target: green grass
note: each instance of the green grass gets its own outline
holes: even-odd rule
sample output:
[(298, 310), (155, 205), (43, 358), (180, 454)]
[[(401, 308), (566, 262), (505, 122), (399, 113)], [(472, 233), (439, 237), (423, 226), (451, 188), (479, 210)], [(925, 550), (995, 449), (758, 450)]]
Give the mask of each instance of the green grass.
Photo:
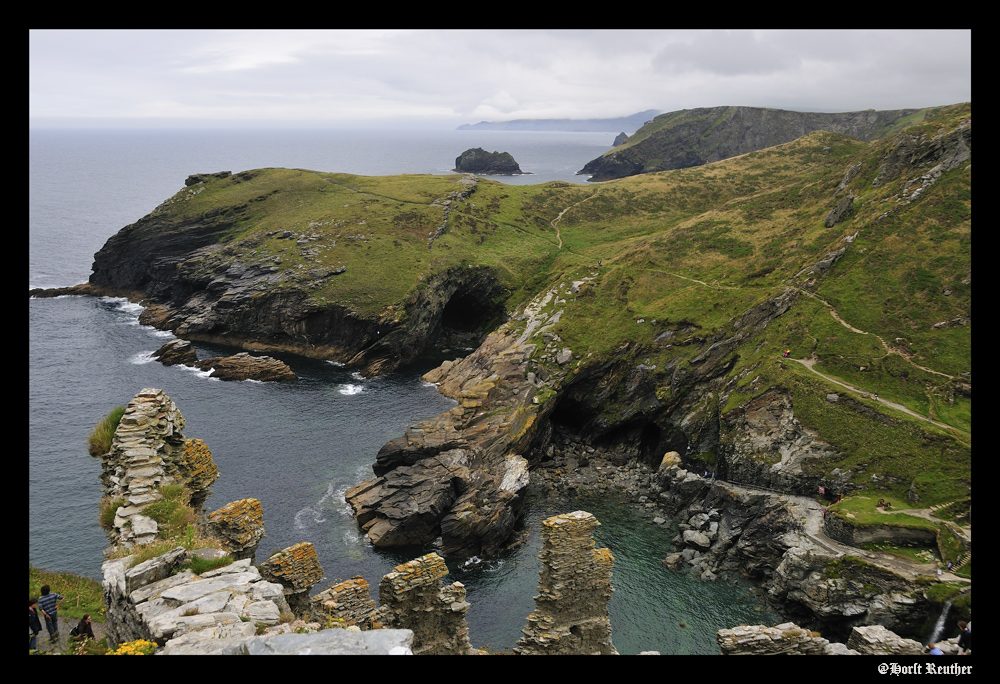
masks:
[(99, 503), (99, 518), (100, 526), (106, 530), (111, 530), (114, 526), (114, 522), (118, 508), (127, 504), (126, 500), (122, 497), (116, 497), (104, 496)]
[(232, 564), (234, 559), (228, 554), (219, 558), (204, 558), (197, 556), (192, 556), (187, 562), (182, 565), (180, 569), (189, 569), (196, 574), (200, 575), (211, 570), (226, 566)]
[(829, 507), (830, 512), (851, 525), (863, 527), (874, 525), (892, 526), (931, 530), (937, 530), (937, 525), (927, 519), (907, 514), (903, 512), (893, 513), (885, 513), (877, 512), (876, 505), (879, 498), (884, 499), (891, 503), (894, 510), (909, 507), (905, 500), (901, 501), (895, 497), (882, 495), (876, 496), (872, 493), (850, 495), (839, 503)]
[(120, 406), (114, 409), (103, 419), (96, 426), (88, 439), (88, 450), (91, 456), (98, 457), (106, 453), (110, 450), (114, 434), (121, 419), (125, 412), (126, 407)]
[(189, 525), (194, 525), (197, 521), (197, 515), (190, 505), (190, 495), (185, 486), (179, 484), (163, 485), (159, 490), (163, 498), (149, 504), (143, 508), (142, 514), (158, 522), (158, 534), (163, 539), (180, 539), (186, 532)]

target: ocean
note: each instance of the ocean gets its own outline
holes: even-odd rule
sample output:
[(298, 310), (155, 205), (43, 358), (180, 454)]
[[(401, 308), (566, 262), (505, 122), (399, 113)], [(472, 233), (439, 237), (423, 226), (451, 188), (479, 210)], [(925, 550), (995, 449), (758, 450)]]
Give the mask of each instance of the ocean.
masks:
[[(206, 506), (210, 511), (238, 498), (255, 497), (262, 501), (266, 534), (257, 559), (301, 541), (313, 542), (327, 577), (316, 589), (360, 574), (376, 589), (381, 576), (427, 549), (376, 550), (360, 532), (342, 495), (347, 487), (372, 476), (371, 465), (379, 448), (414, 422), (437, 415), (455, 404), (419, 377), (441, 360), (430, 356), (391, 376), (366, 379), (330, 362), (278, 354), (301, 378), (296, 384), (219, 382), (195, 370), (153, 362), (150, 354), (174, 336), (137, 323), (140, 307), (115, 298), (64, 297), (29, 300), (29, 564), (98, 578), (106, 539), (96, 520), (101, 492), (99, 462), (87, 454), (86, 438), (101, 418), (148, 386), (162, 389), (174, 400), (186, 420), (185, 437), (203, 439), (221, 472)], [(261, 130), (29, 130), (29, 288), (70, 286), (88, 280), (94, 253), (121, 228), (137, 220), (180, 189), (190, 173), (288, 167), (361, 174), (450, 173), (456, 157), (470, 147), (510, 152), (529, 175), (498, 178), (506, 183), (587, 182), (574, 172), (610, 147), (615, 133), (466, 131)], [(665, 654), (716, 654), (715, 630), (740, 624), (770, 624), (776, 620), (744, 583), (707, 582), (665, 569), (659, 561), (672, 551), (673, 531), (650, 524), (629, 508), (596, 498), (585, 505), (601, 521), (596, 540), (615, 555), (611, 612), (614, 645), (624, 655), (652, 649)], [(548, 501), (530, 498), (527, 505), (528, 541), (502, 557), (467, 566), (452, 564), (448, 581), (461, 581), (468, 588), (470, 639), (475, 647), (513, 648), (533, 604), (538, 579), (541, 519), (567, 511)], [(195, 343), (199, 358), (235, 350)]]

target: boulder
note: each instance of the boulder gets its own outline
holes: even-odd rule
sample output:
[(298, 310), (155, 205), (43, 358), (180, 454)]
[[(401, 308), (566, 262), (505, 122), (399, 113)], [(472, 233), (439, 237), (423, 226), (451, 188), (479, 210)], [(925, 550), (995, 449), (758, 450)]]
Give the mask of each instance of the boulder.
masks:
[(160, 347), (152, 356), (166, 366), (175, 365), (185, 365), (192, 366), (196, 365), (198, 361), (196, 353), (189, 340), (178, 339), (167, 343)]
[(268, 356), (253, 357), (248, 352), (242, 352), (228, 357), (211, 357), (198, 362), (194, 365), (204, 371), (211, 371), (210, 376), (223, 380), (237, 381), (246, 380), (288, 382), (297, 380), (297, 376), (286, 363)]

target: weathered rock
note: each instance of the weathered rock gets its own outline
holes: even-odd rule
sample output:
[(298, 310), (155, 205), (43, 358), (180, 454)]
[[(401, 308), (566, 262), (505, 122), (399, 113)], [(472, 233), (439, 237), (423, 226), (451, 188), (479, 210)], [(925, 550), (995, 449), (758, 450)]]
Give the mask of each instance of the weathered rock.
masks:
[(218, 475), (209, 450), (199, 440), (185, 440), (181, 431), (186, 423), (173, 401), (159, 389), (146, 388), (130, 401), (116, 429), (109, 452), (102, 456), (102, 480), (108, 501), (120, 502), (108, 533), (110, 542), (130, 547), (135, 544), (148, 544), (158, 538), (158, 527), (155, 521), (142, 513), (146, 506), (163, 498), (159, 488), (168, 484), (182, 484), (187, 487), (190, 505), (197, 511), (211, 493), (209, 488)]
[(167, 343), (160, 347), (152, 356), (164, 365), (184, 365), (193, 366), (198, 363), (197, 354), (190, 341), (179, 339)]
[(472, 652), (468, 637), (466, 615), (469, 605), (465, 600), (465, 588), (459, 581), (442, 588), (437, 582), (449, 573), (443, 559), (434, 552), (395, 567), (393, 572), (384, 576), (379, 587), (379, 606), (375, 616), (376, 621), (385, 627), (410, 629), (414, 635), (412, 650), (414, 654), (443, 655), (466, 655)]
[(348, 625), (356, 625), (364, 629), (373, 624), (376, 607), (371, 595), (369, 584), (360, 575), (348, 580), (336, 582), (312, 597), (313, 609), (313, 614), (324, 619), (330, 618), (342, 621)]
[(825, 220), (825, 226), (829, 228), (843, 221), (849, 215), (853, 208), (853, 203), (854, 199), (853, 195), (848, 195), (840, 200), (837, 204), (828, 214)]
[(847, 647), (863, 655), (920, 655), (924, 652), (922, 645), (917, 641), (902, 638), (880, 625), (854, 627), (847, 642)]
[(242, 352), (228, 357), (211, 357), (192, 364), (204, 371), (211, 371), (210, 377), (231, 381), (252, 380), (264, 382), (289, 382), (299, 379), (288, 365), (281, 361), (268, 356), (253, 356), (246, 352)]
[(285, 597), (294, 612), (299, 613), (309, 611), (309, 592), (313, 586), (323, 580), (323, 570), (319, 563), (314, 545), (308, 542), (301, 542), (283, 550), (276, 552), (258, 566), (262, 575), (267, 580), (281, 584), (284, 588)]
[(237, 560), (247, 558), (253, 561), (255, 553), (264, 535), (262, 506), (257, 499), (248, 498), (232, 502), (209, 514), (208, 519), (208, 527), (216, 537), (221, 539), (233, 557)]
[(592, 532), (599, 523), (591, 513), (576, 511), (544, 520), (542, 529), (543, 547), (538, 557), (542, 564), (534, 612), (530, 616), (515, 649), (517, 654), (618, 654), (612, 643), (608, 606), (612, 594), (611, 575), (614, 559), (609, 549), (595, 549)]
[(290, 612), (281, 585), (264, 581), (247, 558), (198, 576), (188, 571), (170, 574), (187, 556), (180, 548), (129, 570), (129, 558), (105, 562), (104, 567), (104, 596), (107, 609), (106, 631), (111, 646), (138, 639), (154, 640), (163, 647), (160, 652), (165, 655), (360, 654), (374, 655), (411, 654), (412, 634), (409, 630), (378, 630), (371, 632), (358, 632), (345, 629), (330, 629), (308, 634), (278, 634), (271, 636), (255, 636), (258, 626), (273, 625)]
[(828, 640), (823, 638), (817, 633), (804, 629), (793, 623), (785, 623), (774, 627), (758, 626), (742, 626), (730, 629), (719, 630), (716, 635), (716, 640), (719, 645), (723, 655), (828, 655), (835, 651)]
[[(416, 424), (381, 449), (372, 470), (380, 477), (357, 484), (344, 494), (354, 510), (360, 525), (378, 546), (423, 543), (441, 535), (442, 551), (450, 557), (490, 557), (505, 548), (521, 515), (524, 491), (529, 481), (526, 461), (520, 454), (534, 439), (538, 416), (548, 409), (531, 401), (538, 390), (528, 379), (525, 367), (547, 335), (553, 318), (545, 309), (555, 296), (551, 291), (528, 303), (523, 314), (492, 332), (475, 352), (426, 374), (424, 378), (439, 383), (440, 392), (457, 400), (460, 405), (433, 419)], [(561, 366), (550, 358), (546, 381), (554, 388), (571, 370), (571, 362)]]

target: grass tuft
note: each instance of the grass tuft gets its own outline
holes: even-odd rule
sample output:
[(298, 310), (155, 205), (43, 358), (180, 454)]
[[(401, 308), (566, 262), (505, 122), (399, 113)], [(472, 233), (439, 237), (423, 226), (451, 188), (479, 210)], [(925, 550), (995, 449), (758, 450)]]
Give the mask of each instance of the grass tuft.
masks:
[(88, 450), (91, 456), (98, 457), (106, 453), (110, 450), (113, 438), (118, 425), (127, 408), (123, 406), (119, 406), (114, 409), (103, 419), (96, 426), (88, 439)]

